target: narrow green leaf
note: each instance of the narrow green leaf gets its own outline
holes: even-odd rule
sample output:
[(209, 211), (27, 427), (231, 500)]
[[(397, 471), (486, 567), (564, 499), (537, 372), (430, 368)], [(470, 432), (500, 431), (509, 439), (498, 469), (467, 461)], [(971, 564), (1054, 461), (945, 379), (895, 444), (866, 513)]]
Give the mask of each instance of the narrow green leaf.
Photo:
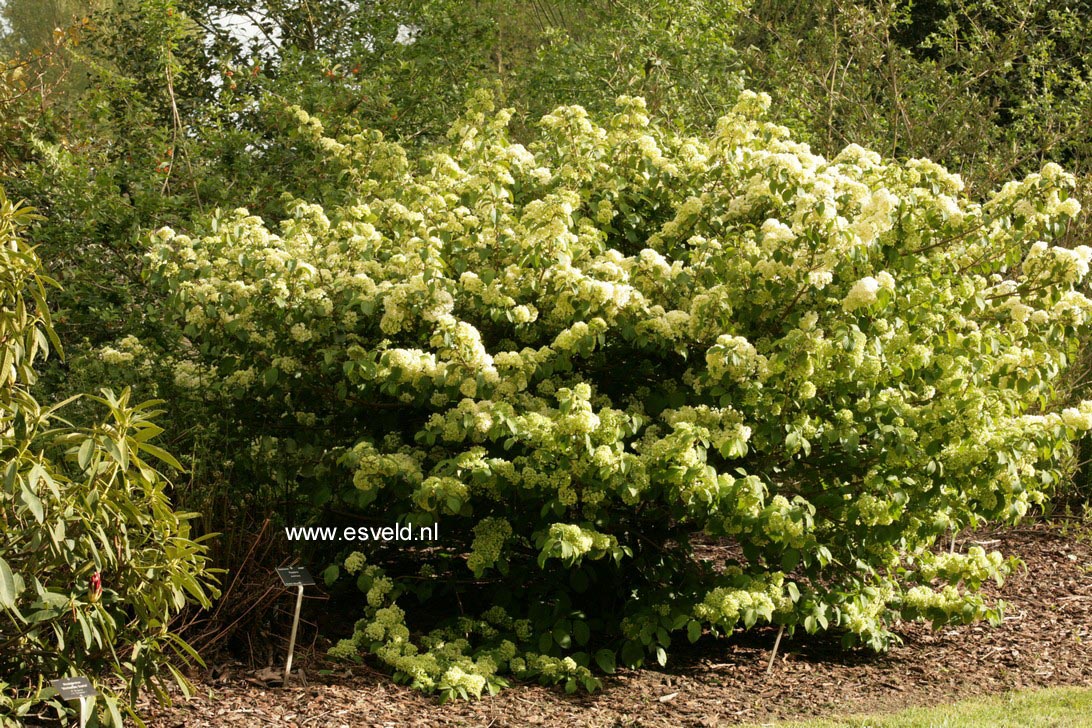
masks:
[(105, 701), (107, 708), (107, 714), (109, 718), (109, 724), (114, 728), (121, 728), (125, 725), (119, 710), (117, 697), (111, 696), (106, 696)]
[(11, 609), (15, 609), (17, 594), (14, 574), (5, 560), (0, 557), (0, 607)]
[(153, 424), (148, 423), (132, 436), (133, 439), (139, 442), (144, 442), (155, 437), (164, 432), (163, 428)]
[(93, 438), (87, 438), (80, 447), (78, 452), (77, 461), (80, 468), (85, 470), (89, 467), (91, 460), (95, 443)]
[(79, 725), (88, 725), (95, 713), (95, 708), (98, 698), (97, 696), (93, 696), (88, 699), (80, 699), (79, 706), (80, 720)]
[(88, 622), (87, 615), (81, 612), (77, 612), (77, 619), (79, 626), (80, 626), (86, 649), (90, 650), (93, 642), (92, 631), (92, 627)]
[(44, 520), (44, 509), (41, 501), (38, 497), (28, 486), (24, 481), (21, 490), (20, 499), (32, 513), (36, 520), (41, 524)]
[(157, 446), (144, 442), (140, 442), (138, 446), (140, 450), (144, 451), (180, 472), (186, 471), (181, 464), (169, 453), (165, 450)]

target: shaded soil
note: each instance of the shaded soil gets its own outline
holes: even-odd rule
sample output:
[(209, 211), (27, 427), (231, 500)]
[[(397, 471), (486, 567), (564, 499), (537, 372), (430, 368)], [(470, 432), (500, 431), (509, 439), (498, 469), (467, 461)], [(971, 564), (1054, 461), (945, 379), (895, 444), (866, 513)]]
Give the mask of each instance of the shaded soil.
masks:
[(188, 699), (179, 696), (172, 707), (144, 704), (141, 710), (152, 728), (198, 728), (204, 726), (399, 726), (637, 726), (648, 727), (715, 726), (857, 712), (890, 711), (914, 705), (928, 705), (1012, 689), (1092, 684), (1092, 543), (1067, 538), (1054, 528), (1039, 527), (970, 535), (960, 546), (977, 544), (1021, 557), (1028, 567), (988, 593), (1003, 598), (1009, 606), (1001, 627), (979, 625), (931, 630), (927, 625), (903, 624), (896, 631), (905, 642), (883, 655), (841, 649), (836, 639), (798, 635), (784, 640), (771, 675), (765, 674), (775, 631), (754, 630), (724, 639), (703, 638), (697, 644), (674, 648), (668, 670), (624, 671), (605, 679), (602, 692), (567, 696), (559, 689), (516, 685), (497, 696), (470, 703), (437, 704), (435, 700), (393, 683), (385, 674), (363, 666), (324, 677), (313, 673), (323, 666), (318, 654), (296, 659), (310, 674), (307, 686), (269, 687), (261, 672), (248, 672), (241, 665), (222, 665), (196, 680), (198, 695)]

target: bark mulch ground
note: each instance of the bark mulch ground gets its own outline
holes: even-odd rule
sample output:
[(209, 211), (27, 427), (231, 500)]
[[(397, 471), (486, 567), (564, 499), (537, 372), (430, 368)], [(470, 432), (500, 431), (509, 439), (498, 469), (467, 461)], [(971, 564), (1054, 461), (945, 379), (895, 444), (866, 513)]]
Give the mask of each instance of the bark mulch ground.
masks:
[(143, 705), (143, 713), (152, 728), (197, 728), (208, 726), (386, 727), (391, 726), (635, 726), (650, 727), (713, 726), (859, 712), (892, 711), (915, 705), (930, 705), (1014, 689), (1070, 685), (1092, 686), (1092, 544), (1045, 526), (969, 536), (967, 540), (1023, 558), (1028, 568), (990, 592), (1009, 603), (1002, 626), (977, 625), (932, 631), (927, 625), (903, 624), (897, 631), (905, 642), (883, 655), (840, 649), (837, 640), (798, 635), (783, 641), (772, 675), (765, 674), (775, 631), (757, 630), (718, 640), (704, 638), (695, 645), (674, 649), (668, 670), (621, 671), (605, 680), (602, 692), (567, 696), (561, 690), (519, 684), (490, 699), (444, 705), (394, 683), (384, 674), (364, 666), (324, 677), (311, 674), (309, 686), (269, 687), (257, 674), (229, 666), (198, 679), (195, 698), (178, 697), (173, 706)]

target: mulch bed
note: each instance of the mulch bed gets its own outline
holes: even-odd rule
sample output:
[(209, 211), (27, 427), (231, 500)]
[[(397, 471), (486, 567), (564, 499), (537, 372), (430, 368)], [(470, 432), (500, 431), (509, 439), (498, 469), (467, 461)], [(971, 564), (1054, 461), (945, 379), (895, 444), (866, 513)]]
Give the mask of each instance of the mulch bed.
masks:
[[(905, 642), (883, 655), (841, 649), (834, 638), (797, 636), (783, 641), (772, 675), (765, 674), (775, 632), (771, 629), (737, 633), (729, 639), (702, 638), (697, 644), (674, 648), (667, 670), (624, 671), (605, 679), (603, 692), (567, 696), (561, 690), (533, 685), (516, 685), (493, 698), (440, 705), (435, 700), (392, 683), (387, 675), (364, 666), (325, 677), (310, 675), (308, 686), (271, 687), (241, 666), (221, 668), (198, 679), (195, 698), (178, 697), (173, 706), (142, 705), (143, 714), (152, 728), (199, 728), (203, 726), (319, 726), (323, 727), (458, 726), (637, 726), (648, 727), (715, 726), (860, 712), (891, 711), (915, 705), (930, 705), (1014, 689), (1092, 684), (1092, 543), (1065, 537), (1056, 529), (1040, 526), (968, 536), (965, 540), (1023, 558), (1028, 568), (987, 593), (1000, 596), (1009, 604), (1002, 626), (977, 625), (932, 631), (927, 625), (903, 624), (896, 630)], [(317, 658), (303, 667), (317, 670)]]

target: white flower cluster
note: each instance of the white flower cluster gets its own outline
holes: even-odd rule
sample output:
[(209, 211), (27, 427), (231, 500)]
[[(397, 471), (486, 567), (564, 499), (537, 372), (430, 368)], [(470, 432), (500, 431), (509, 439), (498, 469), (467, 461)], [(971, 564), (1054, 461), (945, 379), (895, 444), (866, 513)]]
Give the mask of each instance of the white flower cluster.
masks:
[(356, 574), (364, 568), (366, 561), (364, 555), (359, 552), (353, 552), (344, 559), (344, 565), (347, 572), (351, 574)]
[(842, 306), (844, 310), (849, 311), (876, 303), (880, 290), (894, 291), (895, 285), (893, 277), (885, 271), (880, 271), (876, 277), (866, 276), (855, 283), (843, 301)]
[(706, 362), (708, 369), (708, 374), (711, 379), (729, 378), (738, 381), (744, 381), (756, 375), (761, 378), (766, 365), (766, 358), (758, 353), (754, 346), (744, 337), (725, 334), (718, 337), (714, 346), (710, 347), (706, 353)]
[(489, 517), (480, 521), (473, 529), (474, 536), (467, 562), (468, 568), (478, 577), (482, 576), (485, 571), (496, 564), (508, 539), (512, 534), (512, 529), (508, 521), (502, 518)]
[(988, 553), (980, 546), (971, 546), (966, 554), (956, 553), (935, 553), (927, 552), (919, 557), (919, 578), (927, 582), (939, 579), (952, 584), (958, 584), (960, 580), (971, 580), (979, 583), (989, 579), (994, 579), (1000, 584), (1003, 579), (1011, 570), (1011, 566), (1004, 559), (1001, 553), (996, 551)]
[(542, 539), (541, 552), (539, 558), (540, 565), (550, 558), (559, 558), (570, 564), (577, 563), (586, 558), (594, 560), (610, 555), (616, 560), (621, 558), (622, 552), (616, 537), (574, 524), (554, 523)]
[(366, 492), (380, 489), (392, 482), (401, 481), (416, 486), (422, 484), (423, 476), (419, 461), (410, 454), (401, 452), (382, 454), (370, 443), (364, 441), (356, 445), (345, 460), (355, 464), (353, 483), (356, 488)]
[(751, 627), (759, 618), (771, 623), (775, 614), (787, 611), (792, 605), (792, 600), (786, 590), (783, 576), (779, 574), (771, 575), (767, 578), (753, 578), (738, 574), (728, 573), (733, 585), (717, 587), (709, 591), (693, 610), (693, 618), (728, 631), (732, 630), (738, 622), (745, 620)]

